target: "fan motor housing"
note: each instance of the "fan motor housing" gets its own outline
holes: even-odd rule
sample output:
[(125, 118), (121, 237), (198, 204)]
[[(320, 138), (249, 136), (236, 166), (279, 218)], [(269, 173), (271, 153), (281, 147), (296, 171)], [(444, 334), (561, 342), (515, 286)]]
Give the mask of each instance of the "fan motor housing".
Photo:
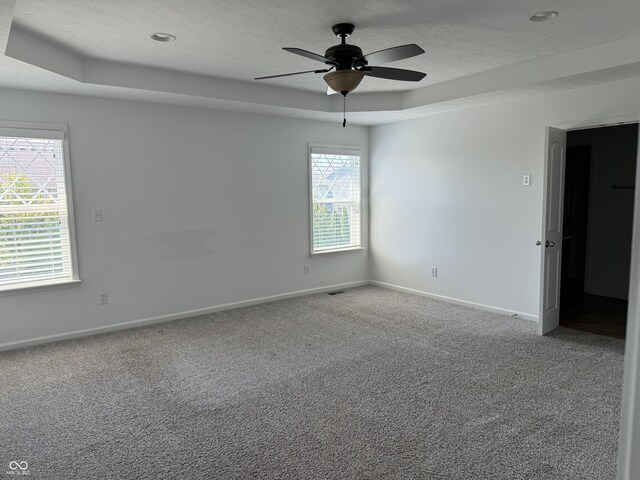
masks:
[[(362, 51), (358, 46), (350, 44), (338, 44), (327, 49), (324, 56), (328, 59), (338, 64), (337, 69), (341, 70), (344, 69), (351, 69), (354, 61), (363, 55)], [(363, 66), (366, 62), (362, 62)]]

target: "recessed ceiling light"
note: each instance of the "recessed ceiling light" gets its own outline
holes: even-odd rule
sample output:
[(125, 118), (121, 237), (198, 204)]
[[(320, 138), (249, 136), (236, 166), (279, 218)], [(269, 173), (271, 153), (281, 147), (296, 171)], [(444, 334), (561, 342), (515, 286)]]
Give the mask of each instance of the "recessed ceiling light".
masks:
[(170, 42), (176, 40), (176, 38), (173, 34), (157, 32), (150, 35), (150, 38), (156, 41), (163, 42)]
[(535, 13), (534, 15), (529, 18), (529, 20), (533, 22), (537, 22), (546, 21), (558, 17), (559, 13), (556, 11), (543, 11), (541, 12)]

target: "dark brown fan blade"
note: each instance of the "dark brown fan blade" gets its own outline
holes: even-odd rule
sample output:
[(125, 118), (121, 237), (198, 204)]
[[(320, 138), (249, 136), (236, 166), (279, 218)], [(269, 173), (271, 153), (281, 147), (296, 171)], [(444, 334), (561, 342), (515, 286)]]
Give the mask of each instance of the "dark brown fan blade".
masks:
[(324, 69), (320, 70), (313, 70), (290, 73), (259, 77), (254, 78), (254, 80), (258, 80), (275, 78), (289, 76), (304, 74), (309, 73), (324, 73), (329, 71), (332, 69)]
[(283, 47), (283, 50), (308, 58), (328, 64), (334, 64), (336, 63), (331, 61), (325, 57), (302, 49), (289, 47)]
[(416, 82), (421, 80), (428, 74), (421, 72), (403, 69), (383, 67), (366, 67), (362, 69), (368, 76), (386, 79), (406, 81), (412, 81)]
[(382, 64), (396, 61), (416, 56), (425, 53), (425, 52), (422, 48), (415, 44), (410, 44), (406, 45), (398, 46), (370, 53), (359, 58), (354, 61), (354, 65), (360, 65), (365, 62), (368, 64)]

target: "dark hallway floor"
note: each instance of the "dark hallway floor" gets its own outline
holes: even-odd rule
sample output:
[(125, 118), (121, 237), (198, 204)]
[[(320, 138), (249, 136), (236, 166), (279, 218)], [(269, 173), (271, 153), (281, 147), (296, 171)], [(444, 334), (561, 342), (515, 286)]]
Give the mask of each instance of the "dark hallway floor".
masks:
[(623, 339), (625, 338), (627, 309), (628, 302), (624, 300), (588, 294), (573, 288), (567, 288), (568, 291), (562, 293), (561, 302), (560, 325), (566, 327), (606, 336)]

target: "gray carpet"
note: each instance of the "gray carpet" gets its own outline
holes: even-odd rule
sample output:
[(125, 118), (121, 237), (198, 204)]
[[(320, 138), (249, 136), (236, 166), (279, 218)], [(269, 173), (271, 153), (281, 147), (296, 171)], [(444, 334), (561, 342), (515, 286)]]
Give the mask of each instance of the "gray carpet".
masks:
[(334, 296), (314, 295), (141, 328), (3, 353), (0, 357), (0, 475), (12, 460), (28, 462), (31, 478), (134, 479), (536, 479), (614, 479), (615, 473), (624, 342), (562, 328), (546, 339), (536, 335), (534, 323), (374, 287), (362, 287)]

